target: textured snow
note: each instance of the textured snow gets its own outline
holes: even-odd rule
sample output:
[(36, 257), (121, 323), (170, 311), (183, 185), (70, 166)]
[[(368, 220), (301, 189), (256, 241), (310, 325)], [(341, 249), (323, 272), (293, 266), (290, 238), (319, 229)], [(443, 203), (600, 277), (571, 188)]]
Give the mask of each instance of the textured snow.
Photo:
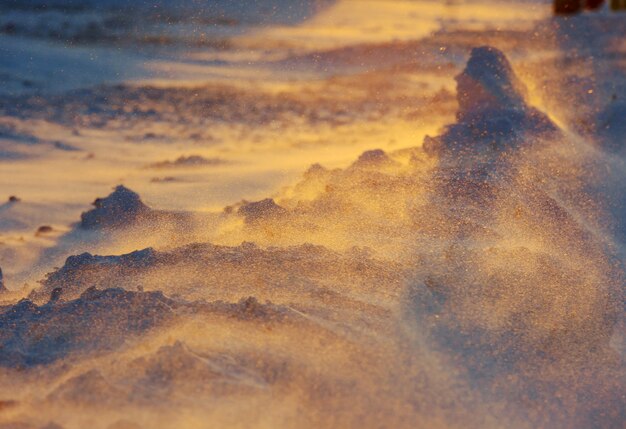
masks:
[(105, 198), (95, 200), (93, 209), (81, 215), (81, 227), (86, 229), (95, 228), (103, 228), (123, 226), (136, 221), (140, 217), (145, 216), (149, 209), (140, 199), (139, 195), (121, 185), (115, 188), (114, 192)]
[(462, 73), (456, 76), (458, 109), (456, 123), (448, 127), (447, 132), (437, 139), (430, 139), (427, 145), (430, 150), (456, 151), (455, 156), (464, 156), (491, 150), (499, 152), (522, 144), (530, 138), (530, 134), (539, 135), (556, 131), (556, 127), (546, 115), (527, 103), (527, 89), (515, 74), (508, 60), (502, 52), (492, 47), (486, 46), (472, 49), (468, 62)]
[[(420, 2), (367, 2), (376, 12), (377, 29), (366, 25), (365, 35), (352, 23), (364, 13), (341, 1), (303, 24), (265, 28), (247, 38), (228, 39), (255, 52), (216, 67), (212, 52), (185, 52), (186, 60), (168, 58), (167, 67), (198, 67), (203, 79), (106, 84), (73, 90), (16, 93), (0, 100), (0, 136), (13, 156), (3, 157), (0, 184), (21, 199), (0, 204), (0, 289), (0, 386), (0, 427), (94, 429), (239, 427), (620, 428), (624, 420), (624, 242), (623, 77), (618, 72), (624, 52), (619, 36), (625, 22), (606, 12), (562, 19), (498, 21), (496, 3), (454, 2), (429, 8)], [(431, 36), (407, 37), (405, 27), (445, 8)], [(548, 3), (514, 2), (510, 10), (548, 8)], [(174, 175), (167, 185), (152, 180), (156, 167)], [(284, 175), (260, 186), (270, 168)], [(23, 4), (19, 13), (64, 13), (57, 10), (33, 11)], [(471, 19), (453, 15), (461, 3)], [(52, 141), (81, 151), (59, 150)], [(254, 1), (251, 11), (271, 3)], [(242, 53), (225, 49), (220, 58)], [(328, 28), (345, 27), (339, 36)]]

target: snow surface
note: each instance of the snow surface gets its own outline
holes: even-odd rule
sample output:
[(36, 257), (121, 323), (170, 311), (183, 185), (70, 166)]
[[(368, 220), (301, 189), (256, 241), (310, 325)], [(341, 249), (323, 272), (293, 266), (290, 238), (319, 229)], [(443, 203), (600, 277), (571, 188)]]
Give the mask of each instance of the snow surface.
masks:
[(0, 216), (0, 387), (0, 427), (81, 429), (246, 427), (619, 428), (625, 420), (624, 270), (626, 223), (624, 124), (626, 19), (608, 12), (553, 18), (548, 1), (463, 0), (443, 2), (396, 0), (316, 2), (253, 1), (113, 2), (0, 0), (0, 80), (0, 187), (5, 193)]

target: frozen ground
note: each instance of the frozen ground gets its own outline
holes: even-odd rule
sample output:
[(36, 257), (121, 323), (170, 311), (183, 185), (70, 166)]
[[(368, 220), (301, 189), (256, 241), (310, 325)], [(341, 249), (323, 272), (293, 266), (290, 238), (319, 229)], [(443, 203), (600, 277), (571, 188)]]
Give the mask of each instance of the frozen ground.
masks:
[(624, 321), (626, 74), (626, 16), (605, 11), (568, 18), (552, 18), (549, 2), (480, 0), (186, 1), (119, 2), (0, 0), (0, 176), (0, 268), (0, 428), (195, 428), (218, 427), (621, 428), (626, 419)]

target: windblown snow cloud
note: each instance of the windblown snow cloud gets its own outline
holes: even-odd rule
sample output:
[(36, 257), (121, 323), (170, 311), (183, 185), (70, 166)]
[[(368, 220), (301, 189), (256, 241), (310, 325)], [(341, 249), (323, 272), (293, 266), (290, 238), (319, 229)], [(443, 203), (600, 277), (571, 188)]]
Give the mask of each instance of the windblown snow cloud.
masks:
[[(0, 391), (0, 427), (50, 428), (156, 428), (249, 427), (618, 428), (626, 418), (624, 403), (624, 354), (623, 189), (620, 148), (619, 104), (607, 101), (594, 120), (593, 139), (582, 138), (540, 105), (528, 73), (499, 48), (479, 45), (467, 50), (455, 72), (454, 86), (427, 98), (435, 109), (457, 109), (440, 131), (410, 145), (371, 147), (345, 166), (313, 164), (296, 180), (270, 194), (232, 201), (220, 211), (165, 210), (128, 181), (101, 195), (87, 208), (84, 201), (73, 220), (28, 240), (48, 246), (29, 261), (45, 274), (23, 289), (0, 276), (0, 382), (12, 388)], [(68, 124), (108, 148), (113, 147), (101, 133), (132, 130), (145, 119), (175, 122), (210, 111), (216, 124), (265, 126), (286, 129), (294, 110), (301, 112), (296, 126), (332, 127), (333, 132), (352, 132), (351, 125), (376, 112), (378, 120), (403, 108), (392, 81), (387, 98), (368, 100), (376, 91), (362, 91), (344, 105), (333, 104), (331, 93), (303, 101), (291, 94), (208, 86), (183, 89), (137, 86), (100, 87), (60, 94), (15, 97), (23, 104), (0, 103), (2, 114), (14, 122), (25, 116), (61, 127)], [(142, 157), (135, 171), (166, 169), (178, 175), (226, 173), (212, 161), (233, 158), (236, 151), (221, 151), (217, 157), (181, 155), (163, 138), (164, 155), (152, 162)], [(0, 207), (0, 225), (7, 231), (27, 231), (31, 221), (22, 215), (36, 203), (15, 200)], [(388, 71), (366, 75), (378, 91), (384, 89)], [(326, 119), (367, 104), (339, 125)], [(131, 145), (158, 144), (145, 136)], [(337, 77), (327, 87), (346, 88)], [(59, 111), (52, 107), (60, 100), (68, 103)], [(398, 110), (385, 108), (392, 97)]]

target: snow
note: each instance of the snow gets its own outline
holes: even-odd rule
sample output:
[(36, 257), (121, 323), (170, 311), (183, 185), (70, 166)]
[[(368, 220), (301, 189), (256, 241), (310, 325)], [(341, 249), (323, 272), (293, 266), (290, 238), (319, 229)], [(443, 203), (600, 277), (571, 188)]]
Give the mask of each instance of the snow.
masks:
[(25, 367), (50, 363), (62, 358), (67, 354), (75, 350), (84, 352), (110, 348), (114, 345), (123, 343), (125, 336), (133, 332), (140, 333), (172, 317), (171, 302), (158, 293), (138, 293), (128, 292), (118, 289), (109, 289), (105, 291), (87, 290), (79, 299), (65, 303), (56, 303), (52, 300), (42, 306), (38, 306), (27, 300), (23, 300), (13, 306), (1, 310), (0, 318), (2, 325), (13, 328), (4, 331), (0, 340), (4, 351), (0, 365), (12, 367)]
[[(607, 11), (566, 18), (551, 16), (548, 1), (461, 0), (446, 2), (383, 1), (285, 2), (278, 0), (243, 2), (59, 2), (0, 3), (1, 23), (13, 19), (15, 28), (3, 27), (0, 72), (5, 96), (0, 99), (0, 185), (6, 202), (0, 205), (0, 368), (0, 414), (0, 427), (129, 428), (274, 427), (368, 427), (559, 428), (619, 427), (624, 420), (624, 315), (625, 201), (623, 105), (624, 19)], [(112, 29), (104, 26), (120, 6), (131, 19)], [(91, 20), (99, 31), (78, 37)]]
[(459, 107), (457, 114), (457, 123), (449, 126), (445, 134), (433, 140), (429, 138), (429, 151), (443, 150), (455, 152), (454, 156), (466, 156), (473, 152), (479, 152), (490, 149), (500, 151), (520, 145), (529, 139), (529, 133), (539, 135), (557, 131), (556, 127), (546, 115), (526, 103), (527, 90), (514, 73), (509, 62), (502, 52), (494, 48), (486, 46), (472, 49), (466, 68), (455, 79), (457, 83), (457, 99)]
[(105, 198), (99, 198), (95, 200), (93, 209), (81, 215), (81, 227), (86, 229), (109, 228), (121, 227), (130, 224), (146, 214), (150, 210), (141, 200), (139, 195), (122, 185), (118, 185), (110, 195)]

